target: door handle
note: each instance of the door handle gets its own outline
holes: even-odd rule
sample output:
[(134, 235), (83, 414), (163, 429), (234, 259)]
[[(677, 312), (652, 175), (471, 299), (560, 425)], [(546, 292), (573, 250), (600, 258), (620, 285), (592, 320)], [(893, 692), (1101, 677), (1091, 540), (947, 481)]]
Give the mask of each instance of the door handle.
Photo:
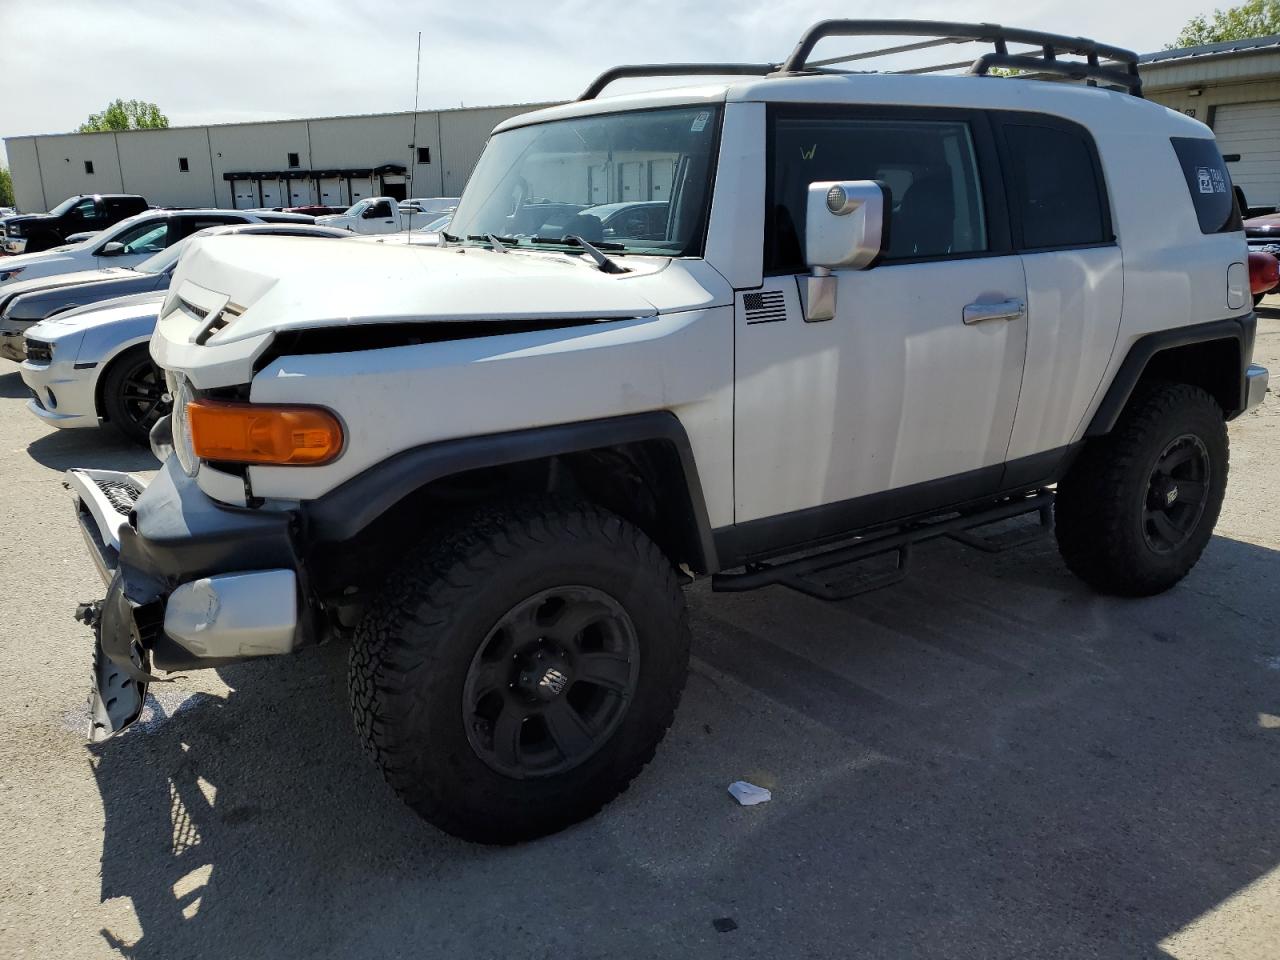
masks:
[(1019, 319), (1025, 315), (1026, 308), (1023, 301), (1015, 299), (1010, 299), (1004, 301), (992, 303), (972, 303), (964, 307), (962, 316), (964, 324), (972, 325), (988, 321), (998, 320), (1009, 321)]

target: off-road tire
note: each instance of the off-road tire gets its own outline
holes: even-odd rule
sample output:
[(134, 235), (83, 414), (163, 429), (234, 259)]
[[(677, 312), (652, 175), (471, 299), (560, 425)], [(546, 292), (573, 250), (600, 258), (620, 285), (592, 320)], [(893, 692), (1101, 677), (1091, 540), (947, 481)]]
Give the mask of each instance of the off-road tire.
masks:
[(100, 393), (102, 410), (108, 423), (124, 438), (130, 442), (144, 447), (149, 445), (150, 429), (163, 412), (167, 412), (168, 406), (162, 403), (160, 412), (147, 422), (139, 422), (130, 412), (124, 394), (130, 378), (146, 365), (150, 364), (159, 380), (158, 389), (163, 392), (163, 377), (150, 357), (148, 345), (143, 344), (130, 348), (111, 360), (110, 364), (104, 372)]
[[(589, 817), (620, 793), (650, 760), (674, 717), (688, 667), (689, 633), (685, 603), (672, 563), (640, 529), (594, 504), (541, 498), (485, 509), (411, 554), (393, 575), (358, 626), (350, 655), (349, 692), (357, 732), (390, 786), (413, 810), (446, 832), (474, 842), (508, 844), (547, 835)], [(530, 597), (568, 583), (603, 592), (614, 598), (634, 624), (639, 649), (637, 678), (621, 719), (602, 746), (572, 769), (518, 780), (492, 768), (469, 741), (464, 705), (468, 673), (486, 637), (505, 614)]]
[[(1110, 434), (1092, 439), (1059, 485), (1056, 503), (1056, 536), (1061, 555), (1070, 570), (1100, 592), (1124, 596), (1149, 596), (1165, 591), (1182, 579), (1195, 565), (1213, 533), (1225, 492), (1229, 461), (1228, 439), (1222, 410), (1207, 392), (1192, 385), (1156, 381), (1140, 383)], [(1209, 474), (1203, 510), (1184, 543), (1160, 553), (1148, 542), (1143, 517), (1153, 469), (1169, 445), (1186, 436), (1197, 438), (1207, 455)]]

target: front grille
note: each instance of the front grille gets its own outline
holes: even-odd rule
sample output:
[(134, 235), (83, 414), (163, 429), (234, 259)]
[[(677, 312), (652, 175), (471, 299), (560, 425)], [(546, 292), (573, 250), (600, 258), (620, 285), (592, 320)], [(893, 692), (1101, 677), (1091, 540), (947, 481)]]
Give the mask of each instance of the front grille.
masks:
[(49, 365), (52, 360), (52, 343), (27, 338), (25, 342), (28, 361), (34, 364)]
[(179, 306), (186, 312), (199, 321), (203, 322), (208, 316), (209, 311), (183, 298), (179, 298)]
[(132, 483), (125, 481), (96, 479), (95, 483), (111, 503), (112, 507), (121, 515), (128, 517), (142, 491)]

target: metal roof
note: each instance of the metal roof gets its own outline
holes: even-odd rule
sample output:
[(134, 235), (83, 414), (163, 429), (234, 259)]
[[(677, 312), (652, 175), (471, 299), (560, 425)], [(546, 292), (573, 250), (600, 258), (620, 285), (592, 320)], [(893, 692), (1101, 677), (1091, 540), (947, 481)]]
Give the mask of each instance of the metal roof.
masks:
[(1280, 34), (1261, 37), (1241, 39), (1159, 51), (1142, 55), (1138, 58), (1141, 65), (1161, 64), (1173, 61), (1181, 61), (1239, 53), (1245, 53), (1280, 48)]

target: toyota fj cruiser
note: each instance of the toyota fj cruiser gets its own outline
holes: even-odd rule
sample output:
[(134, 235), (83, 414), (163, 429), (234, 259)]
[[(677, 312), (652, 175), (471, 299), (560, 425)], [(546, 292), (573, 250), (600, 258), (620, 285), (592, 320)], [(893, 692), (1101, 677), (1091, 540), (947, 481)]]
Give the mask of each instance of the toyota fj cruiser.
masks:
[[(450, 833), (492, 843), (538, 837), (589, 816), (621, 791), (653, 755), (678, 706), (690, 645), (682, 581), (707, 574), (721, 591), (782, 584), (835, 600), (856, 590), (834, 567), (889, 553), (901, 569), (855, 586), (860, 590), (899, 578), (913, 544), (946, 535), (989, 549), (1000, 542), (975, 530), (1018, 515), (1052, 525), (1066, 565), (1101, 592), (1144, 596), (1171, 588), (1194, 566), (1213, 530), (1227, 485), (1227, 422), (1262, 400), (1268, 372), (1250, 363), (1254, 336), (1245, 240), (1228, 173), (1206, 126), (1142, 99), (1135, 54), (1086, 40), (979, 24), (831, 20), (811, 28), (786, 63), (622, 67), (604, 74), (579, 101), (502, 122), (488, 141), (441, 247), (327, 246), (271, 237), (198, 240), (180, 260), (151, 345), (175, 404), (151, 438), (165, 464), (151, 483), (108, 471), (72, 470), (67, 477), (108, 596), (77, 611), (96, 630), (94, 736), (114, 734), (138, 717), (152, 673), (216, 666), (351, 635), (350, 694), (357, 729), (386, 778), (414, 810)], [(962, 77), (838, 72), (811, 54), (821, 38), (868, 35), (927, 36), (904, 49), (976, 40), (993, 46)], [(600, 99), (602, 88), (620, 77), (716, 74), (708, 85)], [(605, 233), (593, 207), (651, 200), (637, 234)], [(986, 77), (993, 66), (1074, 79), (1077, 83)]]

